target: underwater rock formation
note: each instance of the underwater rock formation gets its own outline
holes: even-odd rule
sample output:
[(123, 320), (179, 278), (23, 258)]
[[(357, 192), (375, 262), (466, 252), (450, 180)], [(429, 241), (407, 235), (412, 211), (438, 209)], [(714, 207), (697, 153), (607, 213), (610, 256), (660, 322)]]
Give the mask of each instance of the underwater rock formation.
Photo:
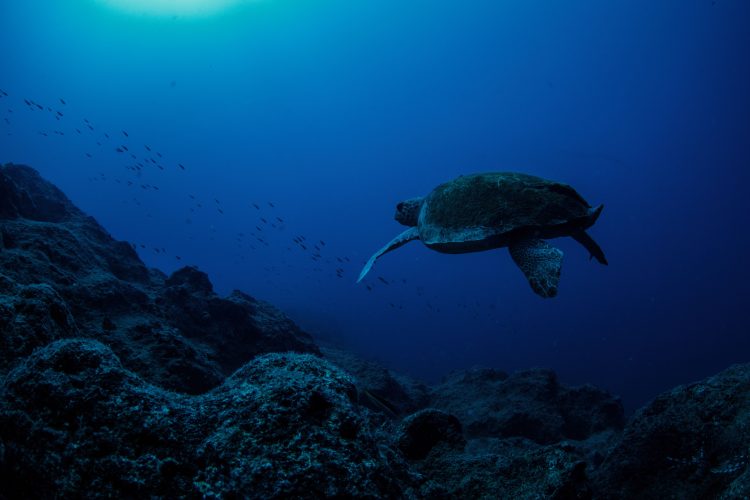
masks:
[(417, 484), (406, 464), (394, 450), (389, 450), (356, 403), (356, 391), (350, 377), (321, 358), (307, 354), (267, 354), (253, 359), (214, 390), (199, 396), (180, 394), (155, 387), (123, 367), (110, 348), (92, 339), (59, 340), (37, 350), (8, 374), (0, 392), (0, 435), (3, 445), (0, 468), (3, 493), (15, 498), (76, 497), (87, 494), (97, 497), (130, 498), (195, 496), (222, 497), (232, 493), (248, 498), (297, 497), (389, 497), (401, 495)]
[(360, 403), (367, 407), (384, 413), (395, 418), (403, 416), (429, 406), (429, 387), (425, 384), (386, 369), (374, 362), (364, 360), (342, 350), (329, 347), (321, 347), (321, 351), (325, 357), (355, 377), (360, 396)]
[(693, 499), (716, 498), (747, 498), (750, 493), (750, 373), (750, 364), (733, 366), (703, 381), (678, 387), (657, 397), (645, 407), (637, 411), (628, 423), (618, 443), (607, 457), (595, 479), (597, 490), (606, 492), (614, 498), (672, 498)]
[[(18, 326), (20, 318), (4, 320), (14, 323), (0, 344), (0, 374), (10, 369), (15, 355), (24, 354), (55, 339), (77, 337), (95, 338), (109, 346), (128, 368), (155, 385), (190, 394), (200, 393), (218, 385), (237, 368), (257, 354), (282, 351), (319, 352), (311, 338), (273, 306), (238, 292), (224, 298), (215, 294), (207, 276), (194, 268), (184, 268), (167, 277), (159, 271), (147, 269), (130, 244), (114, 240), (96, 221), (76, 208), (62, 192), (44, 179), (30, 167), (12, 164), (0, 166), (0, 305), (0, 322), (6, 315), (12, 302), (14, 310), (24, 310), (25, 322), (36, 330), (33, 335)], [(32, 306), (41, 300), (55, 300), (58, 307), (48, 310)], [(31, 292), (30, 287), (48, 287)], [(27, 287), (22, 294), (18, 287)]]
[(611, 430), (618, 431), (624, 424), (624, 410), (620, 401), (606, 392), (591, 386), (568, 388), (560, 385), (553, 371), (540, 369), (524, 371), (509, 376), (502, 372), (490, 369), (477, 369), (452, 374), (434, 389), (430, 405), (458, 416), (466, 428), (467, 435), (471, 437), (524, 437), (540, 444), (549, 444), (567, 439), (583, 440), (599, 432)]
[(465, 448), (466, 443), (459, 420), (454, 416), (432, 408), (419, 411), (409, 416), (402, 421), (397, 439), (399, 448), (406, 458), (413, 460), (425, 459), (435, 446), (444, 446), (461, 451)]
[(239, 291), (218, 297), (205, 273), (187, 266), (169, 276), (145, 266), (129, 243), (119, 242), (28, 166), (0, 165), (0, 498), (172, 498), (176, 497), (307, 498), (743, 498), (750, 495), (750, 365), (735, 366), (707, 380), (666, 392), (627, 421), (618, 398), (592, 386), (565, 387), (550, 370), (534, 369), (510, 375), (494, 369), (472, 369), (451, 374), (433, 388), (336, 348), (321, 348), (280, 310)]
[[(568, 388), (560, 384), (552, 371), (539, 369), (521, 372), (511, 375), (492, 369), (472, 369), (453, 373), (431, 391), (430, 405), (445, 414), (450, 414), (463, 425), (466, 447), (433, 446), (420, 460), (413, 461), (414, 467), (431, 480), (429, 494), (451, 498), (591, 498), (593, 493), (588, 480), (588, 472), (595, 470), (617, 438), (625, 420), (622, 406), (618, 399), (603, 391), (590, 386)], [(436, 435), (429, 428), (421, 432), (431, 436)]]

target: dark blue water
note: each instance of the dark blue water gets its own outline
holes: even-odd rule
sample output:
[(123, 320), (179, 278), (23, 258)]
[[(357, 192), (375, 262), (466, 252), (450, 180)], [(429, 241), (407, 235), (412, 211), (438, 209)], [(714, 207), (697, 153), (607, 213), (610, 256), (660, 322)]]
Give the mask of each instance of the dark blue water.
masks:
[[(630, 410), (671, 386), (707, 376), (733, 363), (750, 361), (749, 273), (750, 153), (750, 3), (743, 1), (525, 1), (257, 0), (206, 16), (168, 10), (160, 15), (119, 9), (104, 0), (28, 1), (0, 5), (0, 88), (9, 95), (0, 98), (0, 161), (32, 164), (119, 238), (135, 242), (144, 261), (167, 272), (191, 263), (208, 272), (222, 294), (236, 287), (280, 306), (309, 331), (405, 372), (433, 382), (451, 370), (482, 364), (511, 371), (536, 366), (553, 367), (565, 383), (593, 383), (621, 395)], [(592, 204), (605, 203), (604, 213), (590, 232), (605, 250), (610, 266), (600, 266), (571, 238), (554, 241), (565, 253), (559, 296), (548, 301), (535, 296), (505, 249), (465, 255), (441, 255), (414, 242), (380, 259), (368, 279), (373, 290), (354, 283), (364, 260), (404, 228), (393, 220), (394, 205), (461, 174), (495, 170), (516, 170), (570, 183)], [(307, 251), (292, 240), (302, 235)]]

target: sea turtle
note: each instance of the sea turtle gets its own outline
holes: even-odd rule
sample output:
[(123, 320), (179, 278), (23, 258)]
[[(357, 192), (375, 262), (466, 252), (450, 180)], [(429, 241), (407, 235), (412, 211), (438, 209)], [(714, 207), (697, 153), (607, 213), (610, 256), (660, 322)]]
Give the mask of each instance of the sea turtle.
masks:
[(533, 290), (542, 297), (554, 297), (557, 293), (563, 252), (543, 240), (570, 235), (588, 250), (591, 256), (606, 266), (607, 262), (601, 247), (584, 231), (594, 224), (602, 211), (603, 205), (593, 208), (569, 185), (522, 173), (495, 172), (464, 175), (437, 187), (425, 197), (406, 200), (397, 204), (395, 218), (400, 223), (409, 227), (371, 257), (360, 274), (357, 283), (362, 280), (380, 256), (399, 247), (412, 240), (418, 239), (429, 248), (444, 253), (466, 253), (508, 247), (511, 257), (527, 278)]

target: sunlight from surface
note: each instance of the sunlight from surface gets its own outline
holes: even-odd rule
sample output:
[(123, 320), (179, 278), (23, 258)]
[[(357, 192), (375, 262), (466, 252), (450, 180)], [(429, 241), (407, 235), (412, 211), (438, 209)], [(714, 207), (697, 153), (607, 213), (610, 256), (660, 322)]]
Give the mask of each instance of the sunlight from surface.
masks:
[(228, 8), (250, 0), (96, 0), (99, 2), (128, 13), (137, 14), (145, 14), (159, 16), (202, 16), (216, 14)]

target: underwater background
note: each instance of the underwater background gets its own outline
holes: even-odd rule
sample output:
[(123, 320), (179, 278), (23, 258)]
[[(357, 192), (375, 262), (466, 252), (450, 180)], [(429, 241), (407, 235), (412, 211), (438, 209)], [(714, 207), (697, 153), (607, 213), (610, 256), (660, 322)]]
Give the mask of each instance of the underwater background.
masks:
[[(134, 242), (145, 263), (168, 272), (191, 263), (208, 273), (220, 294), (236, 288), (277, 305), (314, 336), (431, 383), (453, 370), (479, 365), (511, 371), (538, 366), (551, 368), (568, 384), (592, 383), (622, 397), (627, 411), (635, 409), (665, 389), (708, 376), (734, 363), (750, 361), (748, 229), (750, 171), (750, 3), (743, 1), (420, 1), (262, 0), (205, 7), (200, 2), (31, 1), (0, 2), (0, 161), (30, 164), (119, 239)], [(558, 297), (546, 301), (535, 295), (504, 249), (464, 255), (442, 255), (414, 242), (380, 259), (364, 283), (354, 284), (366, 258), (404, 229), (392, 219), (396, 204), (464, 173), (515, 170), (571, 184), (593, 205), (604, 203), (604, 212), (590, 232), (604, 250), (610, 266), (599, 266), (570, 238), (554, 241), (565, 253)]]

